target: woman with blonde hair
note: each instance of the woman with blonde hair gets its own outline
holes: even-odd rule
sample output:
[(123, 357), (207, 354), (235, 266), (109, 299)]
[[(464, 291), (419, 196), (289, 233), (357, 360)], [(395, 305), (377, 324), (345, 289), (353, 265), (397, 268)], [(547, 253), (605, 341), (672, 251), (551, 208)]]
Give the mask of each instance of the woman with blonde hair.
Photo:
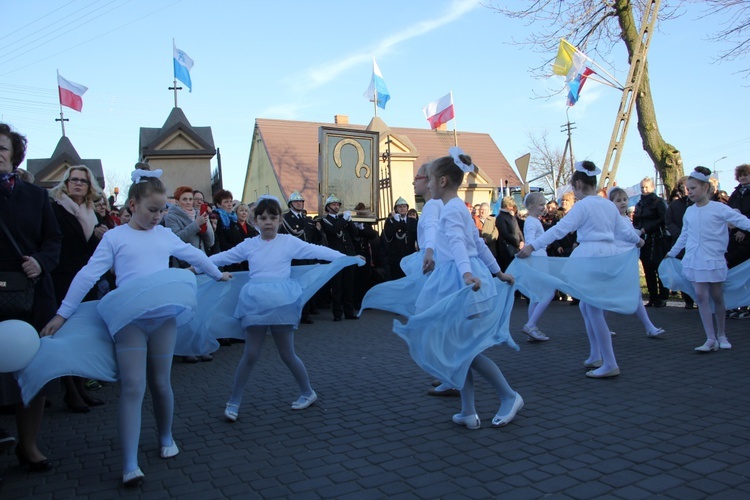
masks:
[[(59, 184), (50, 190), (50, 196), (54, 213), (62, 234), (62, 243), (59, 263), (51, 274), (58, 308), (65, 296), (75, 275), (86, 265), (108, 228), (99, 222), (95, 210), (95, 201), (104, 198), (102, 190), (90, 169), (83, 165), (75, 165), (68, 168)], [(85, 388), (85, 381), (82, 377), (63, 377), (66, 390), (64, 401), (69, 410), (75, 413), (88, 413), (91, 406), (102, 405), (102, 401), (91, 396)], [(85, 300), (96, 300), (98, 297), (94, 291), (86, 296)]]

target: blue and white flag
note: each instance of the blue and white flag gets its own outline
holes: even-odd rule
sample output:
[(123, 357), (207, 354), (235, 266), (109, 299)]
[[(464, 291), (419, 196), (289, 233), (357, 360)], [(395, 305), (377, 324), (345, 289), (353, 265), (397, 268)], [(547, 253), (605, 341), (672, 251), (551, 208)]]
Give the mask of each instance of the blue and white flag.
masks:
[(191, 93), (192, 91), (192, 85), (189, 71), (193, 68), (194, 62), (185, 52), (176, 47), (173, 39), (173, 51), (174, 73), (174, 78), (180, 81), (186, 85)]
[(374, 58), (373, 59), (373, 72), (370, 84), (364, 95), (372, 103), (375, 99), (375, 93), (377, 93), (377, 106), (385, 110), (386, 103), (391, 98), (380, 70)]

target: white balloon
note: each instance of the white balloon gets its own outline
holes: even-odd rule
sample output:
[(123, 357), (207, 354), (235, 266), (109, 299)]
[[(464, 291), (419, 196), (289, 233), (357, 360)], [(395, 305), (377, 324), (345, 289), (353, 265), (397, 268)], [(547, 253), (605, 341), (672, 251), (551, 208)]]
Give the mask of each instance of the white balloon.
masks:
[(34, 327), (24, 321), (16, 320), (7, 320), (0, 323), (0, 372), (14, 372), (24, 368), (29, 364), (36, 354), (40, 346), (40, 339), (37, 332)]

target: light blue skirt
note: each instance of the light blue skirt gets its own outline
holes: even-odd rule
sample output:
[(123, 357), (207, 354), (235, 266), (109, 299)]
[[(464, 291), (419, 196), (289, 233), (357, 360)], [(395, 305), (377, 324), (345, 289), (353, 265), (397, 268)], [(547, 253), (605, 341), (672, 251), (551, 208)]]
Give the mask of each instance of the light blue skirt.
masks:
[(198, 277), (198, 303), (212, 306), (199, 309), (188, 327), (192, 330), (205, 333), (213, 338), (245, 339), (245, 327), (256, 325), (292, 325), (297, 328), (304, 304), (340, 270), (351, 265), (364, 265), (364, 261), (357, 257), (341, 257), (327, 264), (292, 266), (290, 278), (285, 280), (250, 279), (248, 271), (232, 273), (233, 278), (226, 282), (216, 282), (205, 277)]
[(115, 383), (119, 378), (113, 338), (123, 327), (138, 319), (175, 318), (178, 327), (174, 354), (190, 356), (212, 353), (219, 348), (216, 340), (188, 327), (196, 302), (196, 279), (192, 272), (182, 269), (168, 269), (157, 273), (131, 281), (106, 295), (102, 300), (82, 303), (54, 336), (42, 338), (38, 353), (26, 368), (16, 373), (24, 401), (27, 405), (47, 382), (63, 376), (76, 376)]
[(559, 257), (532, 256), (525, 259), (515, 258), (505, 272), (514, 276), (517, 288), (533, 301), (540, 302), (549, 297), (550, 291), (559, 290), (597, 308), (624, 314), (633, 314), (642, 298), (640, 288), (638, 265), (638, 251), (635, 247), (622, 253), (605, 256)]
[(422, 269), (424, 250), (405, 257), (401, 260), (400, 265), (406, 276), (403, 278), (382, 283), (371, 288), (363, 298), (360, 313), (366, 309), (376, 309), (390, 312), (407, 317), (416, 314), (415, 302), (427, 280), (428, 275), (423, 274)]
[[(726, 309), (733, 309), (750, 305), (750, 260), (728, 270), (723, 290), (725, 305)], [(682, 263), (679, 259), (668, 257), (661, 262), (658, 270), (659, 276), (665, 287), (671, 290), (679, 290), (686, 293), (695, 299), (695, 291), (691, 282), (686, 279), (683, 272)]]
[(416, 314), (410, 316), (406, 324), (394, 320), (393, 329), (408, 345), (410, 354), (419, 367), (432, 376), (453, 387), (463, 387), (470, 366), (475, 357), (494, 345), (507, 344), (514, 349), (518, 349), (509, 332), (509, 321), (514, 299), (514, 288), (493, 277), (482, 262), (477, 257), (471, 257), (472, 274), (480, 278), (483, 286), (476, 292), (464, 284), (463, 279), (453, 262), (439, 265), (427, 279), (415, 303)]

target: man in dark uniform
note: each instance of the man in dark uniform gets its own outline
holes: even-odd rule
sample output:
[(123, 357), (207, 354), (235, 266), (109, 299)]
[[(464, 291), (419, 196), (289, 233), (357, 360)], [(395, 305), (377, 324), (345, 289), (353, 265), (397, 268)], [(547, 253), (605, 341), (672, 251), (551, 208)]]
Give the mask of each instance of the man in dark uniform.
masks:
[(387, 243), (387, 248), (388, 262), (390, 273), (389, 279), (394, 280), (404, 277), (405, 275), (400, 266), (401, 259), (415, 252), (416, 251), (417, 231), (417, 220), (406, 216), (409, 208), (408, 204), (404, 198), (399, 197), (395, 203), (394, 210), (385, 222), (384, 228), (383, 232)]
[[(347, 211), (342, 214), (339, 213), (341, 208), (341, 201), (333, 194), (327, 198), (325, 205), (326, 216), (322, 220), (320, 224), (327, 241), (329, 247), (348, 256), (356, 255), (354, 243), (354, 238), (358, 236), (359, 230), (351, 220), (351, 214)], [(332, 305), (334, 321), (340, 321), (343, 313), (345, 318), (354, 320), (358, 319), (353, 306), (354, 280), (354, 270), (352, 266), (347, 266), (334, 276), (330, 283), (332, 298)]]
[[(305, 200), (299, 192), (295, 191), (290, 196), (288, 202), (289, 211), (282, 215), (282, 223), (279, 228), (279, 233), (292, 235), (308, 243), (319, 244), (321, 238), (320, 233), (311, 218), (304, 213), (304, 206)], [(313, 322), (309, 315), (318, 313), (313, 308), (313, 298), (303, 306), (300, 322), (306, 324), (312, 324)], [(313, 264), (314, 260), (293, 260), (291, 265), (302, 265)]]

